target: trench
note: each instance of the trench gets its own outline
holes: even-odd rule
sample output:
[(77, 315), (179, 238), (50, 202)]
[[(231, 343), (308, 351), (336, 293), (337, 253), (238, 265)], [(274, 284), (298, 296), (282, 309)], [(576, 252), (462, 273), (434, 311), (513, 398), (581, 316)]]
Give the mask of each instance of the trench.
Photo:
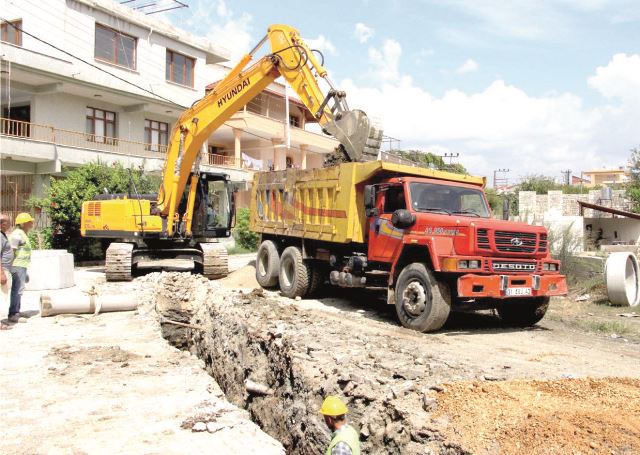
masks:
[(382, 453), (401, 454), (436, 453), (450, 455), (469, 453), (443, 440), (439, 426), (428, 418), (434, 400), (426, 398), (421, 380), (431, 375), (425, 372), (399, 369), (394, 365), (409, 365), (411, 358), (398, 347), (395, 359), (387, 359), (377, 351), (389, 344), (361, 337), (350, 337), (350, 330), (342, 330), (335, 317), (322, 320), (317, 315), (283, 303), (271, 294), (260, 290), (244, 293), (220, 288), (217, 284), (189, 274), (165, 273), (156, 286), (156, 309), (161, 317), (188, 324), (191, 328), (161, 323), (163, 336), (173, 345), (195, 354), (204, 361), (206, 370), (217, 381), (229, 402), (248, 411), (251, 418), (262, 430), (282, 443), (288, 454), (322, 454), (329, 442), (329, 433), (318, 413), (319, 406), (326, 395), (335, 394), (345, 397), (350, 410), (349, 419), (361, 430), (362, 453)]

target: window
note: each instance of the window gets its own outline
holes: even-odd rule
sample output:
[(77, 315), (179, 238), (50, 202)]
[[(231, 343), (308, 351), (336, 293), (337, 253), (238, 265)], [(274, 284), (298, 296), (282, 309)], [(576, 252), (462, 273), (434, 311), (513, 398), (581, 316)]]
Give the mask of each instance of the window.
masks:
[(18, 46), (22, 46), (22, 34), (21, 30), (22, 26), (22, 21), (20, 20), (13, 21), (3, 22), (0, 27), (0, 37), (1, 41), (13, 44)]
[(86, 125), (87, 141), (99, 142), (116, 145), (117, 141), (115, 140), (116, 134), (116, 113), (90, 107), (87, 107), (86, 114)]
[(418, 211), (440, 213), (449, 215), (454, 214), (468, 216), (488, 218), (490, 215), (483, 192), (479, 189), (449, 185), (426, 183), (411, 183), (410, 188), (412, 204), (414, 210)]
[(299, 128), (300, 126), (300, 118), (296, 116), (292, 115), (290, 115), (289, 118), (289, 124), (294, 127)]
[(404, 190), (402, 186), (392, 186), (387, 189), (385, 193), (385, 198), (383, 210), (384, 213), (392, 213), (399, 209), (406, 209), (406, 203), (404, 195)]
[(195, 59), (186, 56), (170, 50), (166, 50), (166, 80), (172, 82), (190, 87), (194, 87), (194, 73)]
[(147, 150), (158, 151), (165, 151), (168, 143), (168, 123), (145, 119), (145, 141)]
[(126, 35), (115, 30), (96, 23), (95, 32), (95, 59), (125, 67), (131, 69), (136, 69), (136, 38)]

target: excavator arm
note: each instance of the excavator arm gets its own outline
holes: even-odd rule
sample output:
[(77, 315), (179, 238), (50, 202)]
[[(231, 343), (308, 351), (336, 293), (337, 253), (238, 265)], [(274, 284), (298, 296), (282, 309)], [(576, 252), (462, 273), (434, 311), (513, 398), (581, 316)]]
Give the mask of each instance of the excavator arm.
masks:
[[(327, 72), (294, 28), (284, 25), (271, 25), (267, 34), (253, 50), (244, 57), (214, 89), (182, 114), (172, 131), (157, 206), (159, 214), (167, 220), (165, 234), (169, 237), (174, 233), (174, 223), (181, 217), (176, 211), (189, 180), (192, 188), (197, 184), (197, 170), (192, 174), (192, 169), (199, 159), (201, 147), (210, 135), (277, 78), (281, 75), (297, 93), (304, 104), (315, 117), (324, 130), (338, 139), (345, 154), (351, 161), (363, 161), (377, 156), (381, 140), (382, 132), (371, 125), (365, 113), (359, 110), (349, 111), (343, 92), (334, 89), (327, 76)], [(271, 53), (263, 57), (251, 66), (247, 67), (256, 52), (267, 40), (271, 45)], [(189, 197), (186, 211), (182, 218), (186, 223), (189, 234), (193, 210), (193, 197)], [(327, 81), (330, 89), (325, 96), (314, 73)]]

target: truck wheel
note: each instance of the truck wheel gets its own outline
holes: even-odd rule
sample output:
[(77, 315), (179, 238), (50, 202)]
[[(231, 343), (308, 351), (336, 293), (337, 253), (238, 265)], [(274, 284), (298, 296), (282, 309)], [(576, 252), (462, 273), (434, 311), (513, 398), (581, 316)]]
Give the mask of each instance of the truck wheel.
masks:
[(450, 312), (450, 305), (449, 292), (445, 285), (440, 285), (430, 270), (423, 263), (412, 263), (403, 269), (398, 278), (395, 291), (395, 305), (398, 318), (403, 326), (410, 329), (423, 332), (429, 332), (438, 330), (445, 324)]
[(300, 297), (304, 297), (307, 293), (309, 289), (311, 271), (308, 264), (304, 261), (300, 249), (296, 247), (290, 246), (285, 249), (280, 259), (279, 283), (282, 295), (291, 298)]
[(308, 264), (310, 273), (309, 278), (309, 284), (308, 295), (314, 294), (320, 287), (324, 283), (325, 277), (325, 269), (323, 264), (318, 262), (312, 262)]
[(550, 297), (540, 297), (536, 298), (529, 298), (507, 299), (497, 310), (501, 320), (510, 325), (525, 327), (534, 325), (542, 319), (547, 311), (550, 300)]
[(264, 288), (273, 288), (278, 282), (278, 277), (280, 265), (280, 258), (275, 243), (270, 240), (264, 240), (261, 244), (257, 252), (255, 269), (257, 282)]

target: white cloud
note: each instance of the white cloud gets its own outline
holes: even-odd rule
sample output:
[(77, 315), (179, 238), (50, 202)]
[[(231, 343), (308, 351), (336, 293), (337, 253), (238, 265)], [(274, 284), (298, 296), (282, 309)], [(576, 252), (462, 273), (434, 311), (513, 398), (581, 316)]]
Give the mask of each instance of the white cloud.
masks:
[(244, 54), (250, 50), (255, 41), (251, 34), (253, 17), (247, 13), (236, 15), (233, 10), (228, 7), (224, 0), (218, 0), (213, 9), (210, 0), (194, 0), (190, 7), (190, 13), (182, 20), (176, 19), (180, 16), (175, 16), (165, 13), (161, 13), (161, 17), (167, 20), (177, 27), (191, 32), (196, 35), (203, 36), (216, 45), (229, 51), (231, 63), (235, 64)]
[(400, 59), (402, 52), (401, 44), (397, 41), (392, 39), (387, 39), (383, 44), (382, 48), (378, 49), (371, 47), (368, 51), (369, 60), (372, 65), (375, 78), (384, 81), (396, 81), (400, 79), (399, 66)]
[(457, 68), (456, 72), (459, 74), (463, 74), (477, 71), (479, 67), (478, 63), (475, 60), (471, 59), (467, 59), (461, 66)]
[(368, 26), (361, 22), (355, 23), (354, 35), (359, 42), (364, 44), (371, 38), (373, 37), (375, 32), (374, 28)]
[(311, 49), (315, 49), (319, 50), (325, 54), (334, 55), (338, 54), (336, 48), (332, 42), (321, 33), (317, 38), (313, 39), (303, 39)]
[[(614, 56), (607, 66), (597, 69), (588, 83), (608, 98), (605, 104), (595, 107), (585, 107), (580, 97), (570, 93), (533, 96), (502, 80), (496, 80), (485, 89), (476, 93), (468, 93), (458, 90), (450, 90), (438, 97), (415, 85), (410, 77), (401, 74), (398, 69), (401, 52), (400, 45), (390, 44), (382, 49), (370, 51), (373, 72), (380, 76), (377, 83), (362, 87), (350, 80), (343, 81), (340, 87), (347, 91), (349, 103), (353, 108), (362, 108), (371, 116), (380, 118), (386, 134), (401, 139), (403, 148), (433, 149), (460, 153), (460, 161), (474, 173), (490, 175), (494, 168), (509, 167), (514, 177), (540, 172), (555, 176), (563, 169), (571, 169), (575, 172), (593, 167), (622, 165), (627, 161), (629, 148), (638, 145), (637, 120), (640, 116), (640, 103), (632, 102), (640, 91), (637, 63), (640, 56)], [(388, 72), (381, 71), (380, 62), (389, 55), (397, 55)]]
[(640, 55), (628, 55), (621, 53), (613, 56), (610, 62), (605, 66), (601, 66), (596, 69), (596, 74), (588, 79), (588, 84), (607, 98), (617, 98), (623, 100), (635, 99), (636, 101), (640, 101)]
[(225, 18), (230, 16), (230, 12), (228, 9), (224, 0), (219, 0), (217, 3), (216, 8), (216, 12), (219, 17), (224, 18)]

